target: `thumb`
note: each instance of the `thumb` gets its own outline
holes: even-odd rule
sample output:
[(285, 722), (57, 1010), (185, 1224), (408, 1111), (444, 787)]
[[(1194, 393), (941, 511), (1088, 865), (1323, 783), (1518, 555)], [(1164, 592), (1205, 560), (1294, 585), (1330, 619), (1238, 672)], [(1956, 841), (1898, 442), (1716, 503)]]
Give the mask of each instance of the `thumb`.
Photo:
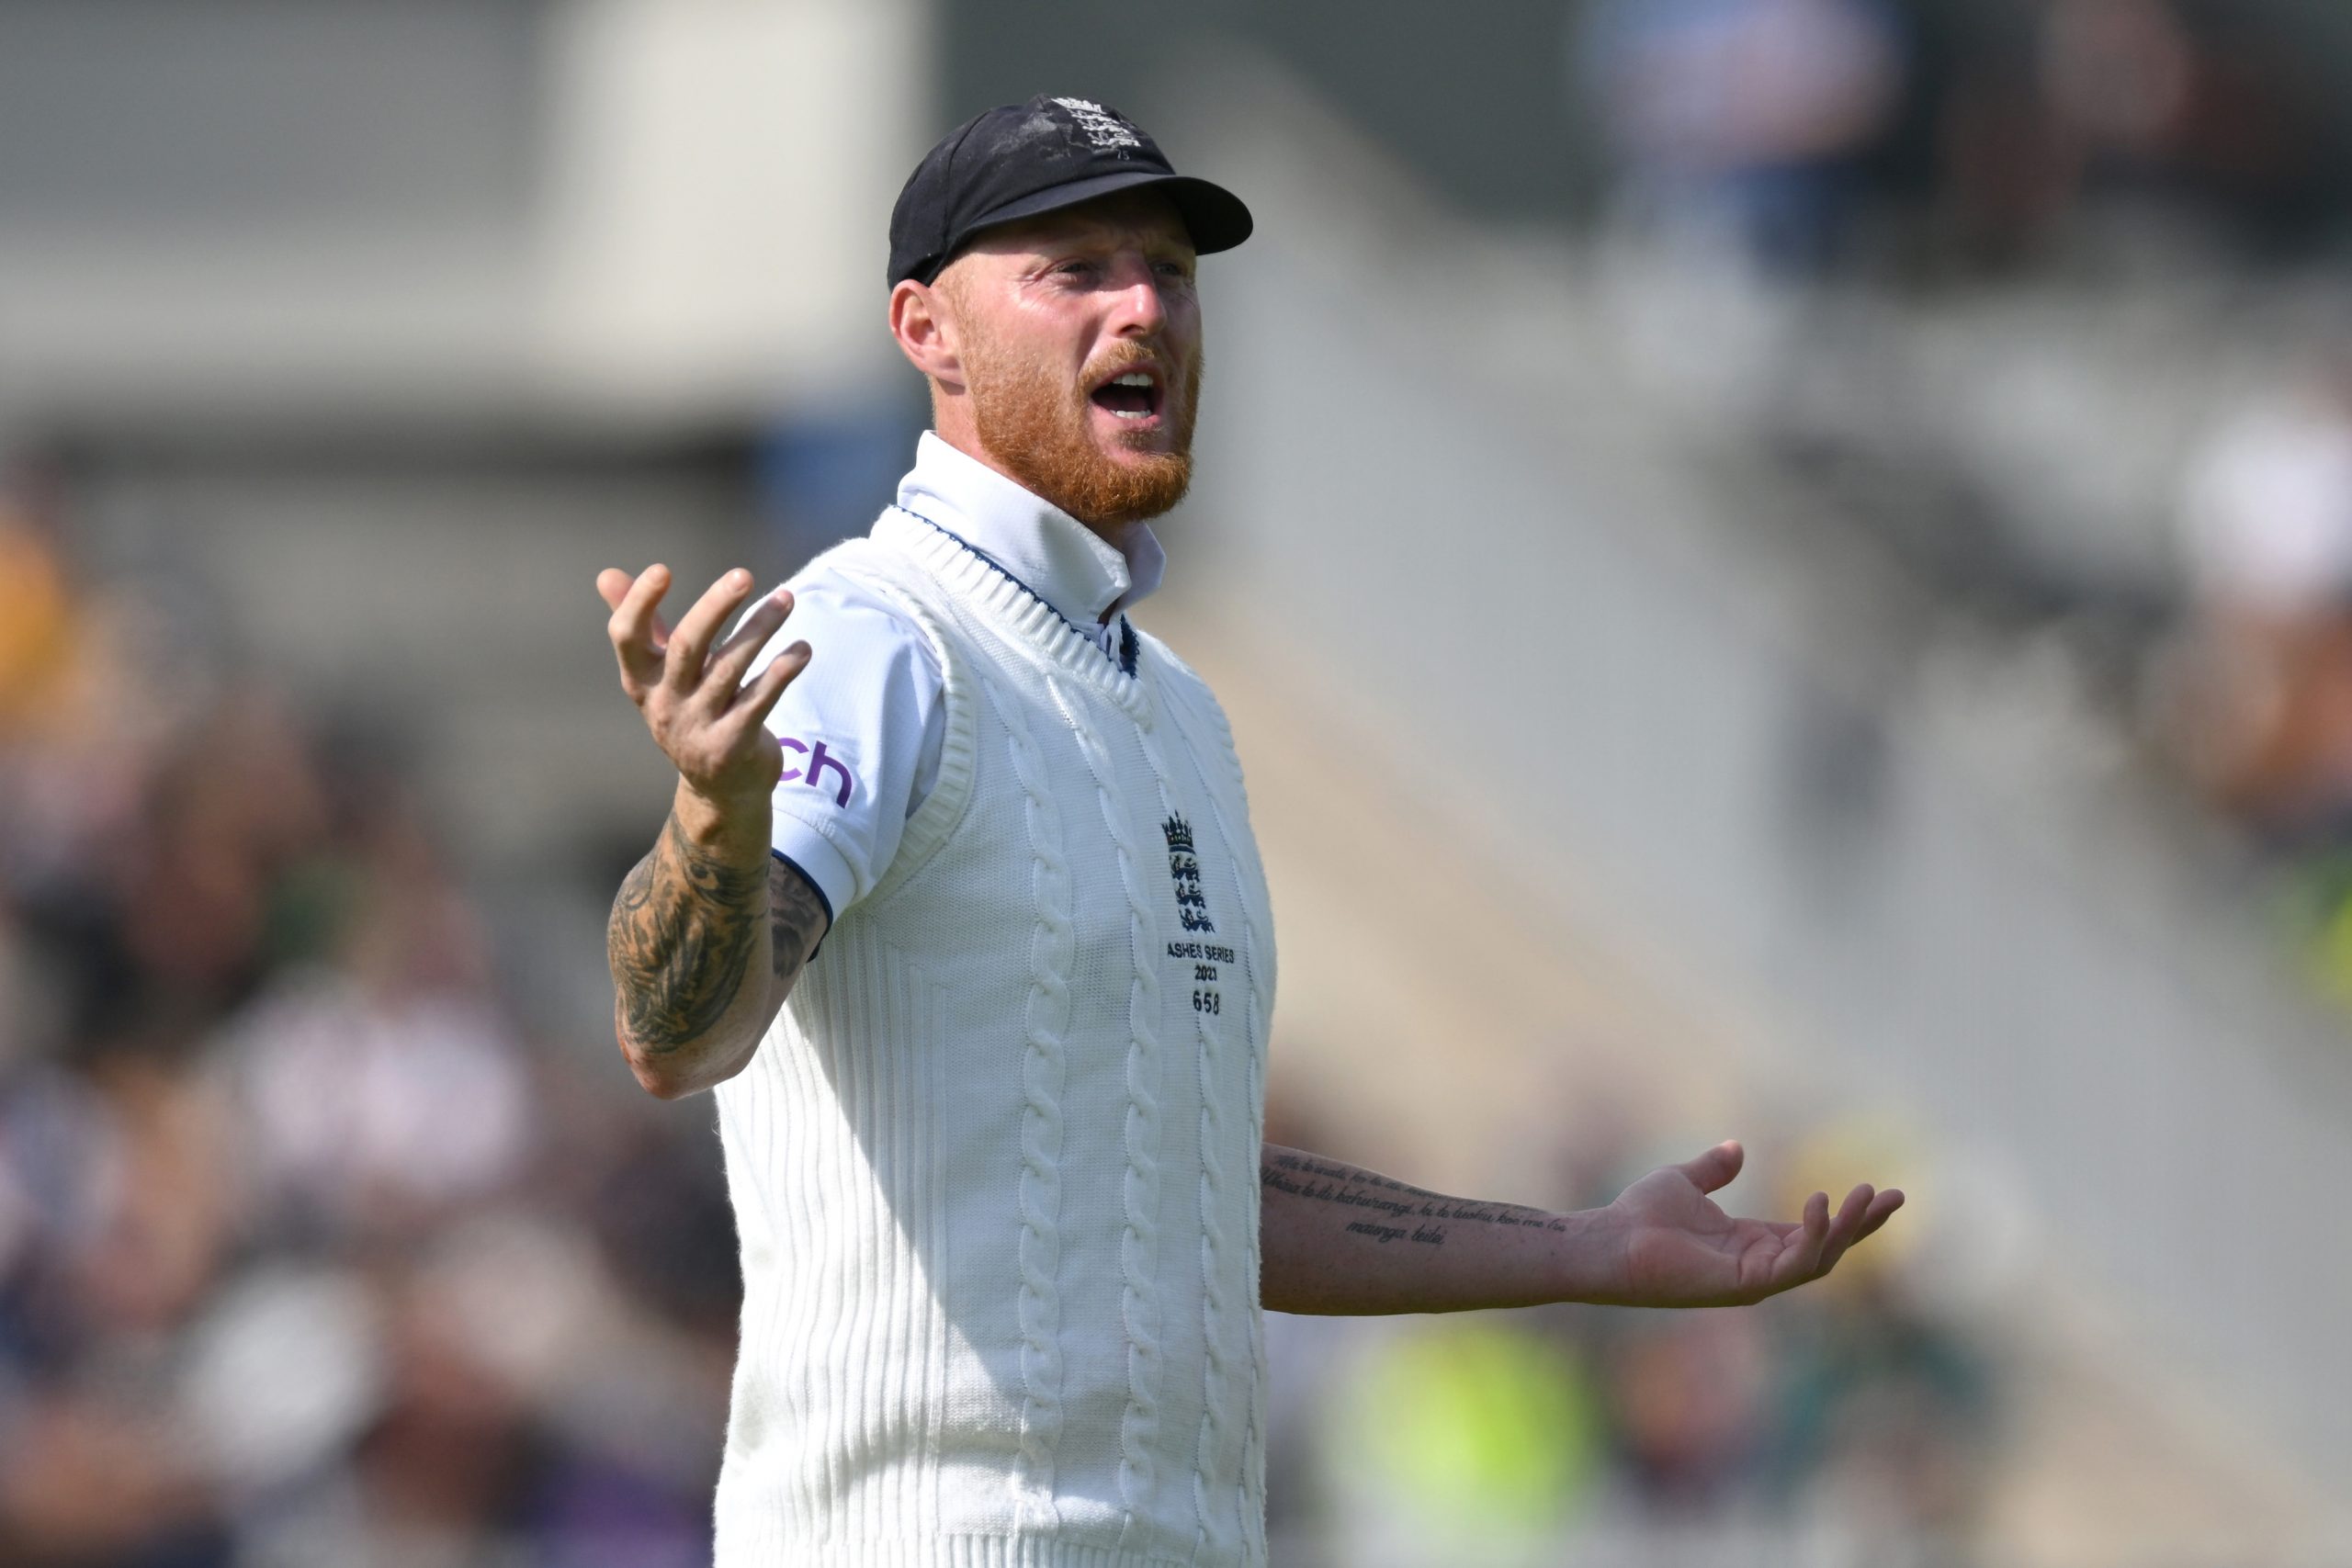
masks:
[(1711, 1193), (1725, 1186), (1736, 1177), (1744, 1164), (1744, 1150), (1736, 1141), (1727, 1141), (1716, 1145), (1695, 1158), (1674, 1167), (1703, 1192)]

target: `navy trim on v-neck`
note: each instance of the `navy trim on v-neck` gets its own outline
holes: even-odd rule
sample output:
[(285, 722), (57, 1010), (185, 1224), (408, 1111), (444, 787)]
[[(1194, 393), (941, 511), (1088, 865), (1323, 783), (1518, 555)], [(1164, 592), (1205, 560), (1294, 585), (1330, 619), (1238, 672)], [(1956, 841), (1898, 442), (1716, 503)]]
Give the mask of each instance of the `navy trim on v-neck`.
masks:
[[(893, 502), (894, 509), (924, 523), (986, 564), (1055, 615), (1069, 630), (1109, 660), (1102, 643), (1073, 622), (1042, 594), (989, 553), (951, 529), (900, 503)], [(1120, 651), (1114, 662), (1123, 674), (1135, 678), (1139, 656), (1139, 639), (1131, 623), (1123, 612), (1120, 617)]]

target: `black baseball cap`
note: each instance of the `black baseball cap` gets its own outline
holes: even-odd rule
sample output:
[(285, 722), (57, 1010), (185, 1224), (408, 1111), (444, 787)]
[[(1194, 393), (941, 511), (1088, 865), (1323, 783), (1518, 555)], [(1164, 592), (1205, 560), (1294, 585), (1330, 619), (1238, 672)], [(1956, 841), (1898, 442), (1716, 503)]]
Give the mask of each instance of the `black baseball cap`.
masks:
[(992, 225), (1045, 213), (1126, 189), (1149, 186), (1162, 191), (1177, 208), (1198, 254), (1232, 249), (1249, 238), (1254, 225), (1247, 207), (1227, 190), (1206, 180), (1177, 175), (1149, 136), (1118, 112), (1091, 100), (1039, 95), (1022, 104), (988, 109), (949, 132), (919, 164), (899, 196), (890, 222), (889, 284), (911, 278), (929, 284), (970, 238)]

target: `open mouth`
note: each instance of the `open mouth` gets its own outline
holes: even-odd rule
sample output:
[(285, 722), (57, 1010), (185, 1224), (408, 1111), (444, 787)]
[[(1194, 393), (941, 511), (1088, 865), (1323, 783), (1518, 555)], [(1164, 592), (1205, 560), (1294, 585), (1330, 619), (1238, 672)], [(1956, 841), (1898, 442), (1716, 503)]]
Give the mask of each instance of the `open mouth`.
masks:
[(1132, 370), (1117, 376), (1093, 390), (1091, 401), (1122, 420), (1141, 423), (1152, 420), (1160, 411), (1162, 390), (1157, 374), (1147, 370)]

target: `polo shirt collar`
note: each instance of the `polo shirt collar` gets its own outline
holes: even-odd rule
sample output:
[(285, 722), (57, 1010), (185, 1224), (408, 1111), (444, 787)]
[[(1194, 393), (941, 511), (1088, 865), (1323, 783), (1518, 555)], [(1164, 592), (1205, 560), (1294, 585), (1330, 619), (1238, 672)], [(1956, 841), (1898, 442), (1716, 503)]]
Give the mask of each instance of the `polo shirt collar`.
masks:
[(898, 505), (955, 534), (990, 559), (1070, 623), (1093, 636), (1111, 614), (1125, 610), (1157, 590), (1164, 574), (1165, 554), (1148, 523), (1136, 522), (1114, 530), (1115, 544), (1005, 476), (927, 431), (920, 438), (915, 465), (899, 484)]

